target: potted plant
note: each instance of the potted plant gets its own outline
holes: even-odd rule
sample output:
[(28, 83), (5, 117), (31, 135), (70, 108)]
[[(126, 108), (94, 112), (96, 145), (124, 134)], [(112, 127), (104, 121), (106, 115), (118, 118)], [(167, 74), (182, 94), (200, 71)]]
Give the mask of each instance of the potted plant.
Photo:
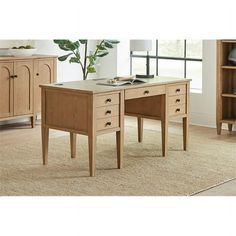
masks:
[[(98, 58), (103, 57), (109, 54), (109, 49), (113, 48), (115, 44), (117, 44), (120, 42), (117, 40), (101, 40), (99, 44), (96, 45), (96, 50), (90, 55), (88, 55), (88, 40), (79, 40), (72, 42), (74, 41), (68, 40), (54, 40), (54, 43), (58, 45), (60, 49), (67, 52), (68, 53), (58, 58), (59, 61), (65, 61), (68, 59), (70, 63), (78, 63), (81, 67), (83, 75), (83, 80), (86, 80), (89, 73), (96, 73), (96, 69), (95, 66), (97, 62)], [(81, 60), (81, 54), (80, 49), (81, 44), (84, 45), (83, 54), (84, 52), (84, 58), (85, 59)]]

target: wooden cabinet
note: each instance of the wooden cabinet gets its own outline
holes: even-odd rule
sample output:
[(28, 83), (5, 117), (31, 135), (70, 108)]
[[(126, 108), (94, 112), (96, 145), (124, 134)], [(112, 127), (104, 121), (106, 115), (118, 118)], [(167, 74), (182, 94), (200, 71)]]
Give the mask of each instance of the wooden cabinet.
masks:
[(26, 117), (31, 117), (31, 123), (33, 128), (34, 122), (37, 112), (38, 114), (41, 110), (41, 91), (39, 85), (44, 84), (52, 83), (56, 81), (56, 56), (33, 56), (31, 57), (0, 57), (0, 121)]
[(34, 109), (36, 113), (39, 113), (41, 110), (41, 90), (39, 86), (41, 84), (47, 84), (55, 82), (55, 70), (54, 59), (37, 59), (35, 60), (34, 61)]
[(235, 90), (236, 92), (236, 66), (229, 63), (228, 57), (231, 51), (236, 45), (236, 40), (218, 40), (217, 43), (217, 95), (216, 108), (216, 112), (217, 134), (221, 134), (222, 123), (228, 124), (229, 131), (232, 131), (233, 124), (236, 124), (236, 95)]

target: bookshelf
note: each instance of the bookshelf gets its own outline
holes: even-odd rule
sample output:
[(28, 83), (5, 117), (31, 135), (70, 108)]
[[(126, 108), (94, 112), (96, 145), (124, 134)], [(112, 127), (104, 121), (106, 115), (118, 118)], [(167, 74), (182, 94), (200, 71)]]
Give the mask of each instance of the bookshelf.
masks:
[(228, 130), (232, 132), (232, 128), (236, 123), (236, 95), (234, 91), (236, 88), (236, 65), (232, 65), (228, 60), (228, 56), (230, 52), (236, 45), (236, 40), (217, 40), (217, 91), (216, 112), (217, 132), (220, 136), (221, 132), (223, 122), (224, 123), (228, 124)]

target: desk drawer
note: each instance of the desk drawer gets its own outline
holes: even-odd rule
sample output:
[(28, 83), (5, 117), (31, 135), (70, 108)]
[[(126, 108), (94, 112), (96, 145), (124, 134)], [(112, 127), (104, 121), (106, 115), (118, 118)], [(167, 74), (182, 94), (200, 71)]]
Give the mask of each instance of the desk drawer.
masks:
[(169, 113), (168, 111), (169, 116), (181, 115), (186, 113), (186, 104), (180, 104), (182, 105), (169, 106)]
[(182, 94), (186, 94), (186, 84), (178, 84), (180, 85), (176, 85), (170, 86), (168, 88), (168, 95), (171, 96)]
[(119, 104), (119, 93), (115, 93), (117, 94), (110, 94), (102, 95), (98, 95), (96, 98), (96, 107), (108, 106), (112, 105)]
[(113, 117), (105, 118), (101, 119), (97, 119), (97, 128), (98, 132), (100, 130), (104, 130), (112, 128), (116, 128), (119, 127), (119, 116), (117, 116)]
[(185, 98), (186, 100), (186, 97), (184, 93), (183, 95), (171, 96), (169, 96), (169, 106), (178, 105), (186, 103)]
[(126, 100), (131, 99), (143, 97), (146, 97), (158, 95), (165, 94), (165, 86), (148, 86), (150, 87), (146, 87), (131, 89), (129, 89), (125, 91), (125, 98)]
[(118, 116), (119, 114), (119, 105), (114, 105), (112, 106), (105, 106), (97, 108), (96, 109), (96, 114), (97, 118), (105, 118), (114, 116)]

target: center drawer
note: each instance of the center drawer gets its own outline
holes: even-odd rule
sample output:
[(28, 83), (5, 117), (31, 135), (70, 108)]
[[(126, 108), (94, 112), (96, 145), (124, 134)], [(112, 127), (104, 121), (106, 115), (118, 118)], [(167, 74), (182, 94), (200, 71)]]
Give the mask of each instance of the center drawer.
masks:
[(163, 86), (158, 85), (160, 86), (152, 86), (139, 88), (135, 88), (129, 89), (125, 91), (125, 98), (126, 100), (131, 99), (143, 97), (155, 96), (158, 95), (165, 94), (165, 86), (161, 85)]
[(114, 105), (112, 106), (105, 106), (96, 108), (96, 115), (98, 119), (103, 118), (111, 117), (114, 116), (118, 116), (119, 114), (119, 105)]

